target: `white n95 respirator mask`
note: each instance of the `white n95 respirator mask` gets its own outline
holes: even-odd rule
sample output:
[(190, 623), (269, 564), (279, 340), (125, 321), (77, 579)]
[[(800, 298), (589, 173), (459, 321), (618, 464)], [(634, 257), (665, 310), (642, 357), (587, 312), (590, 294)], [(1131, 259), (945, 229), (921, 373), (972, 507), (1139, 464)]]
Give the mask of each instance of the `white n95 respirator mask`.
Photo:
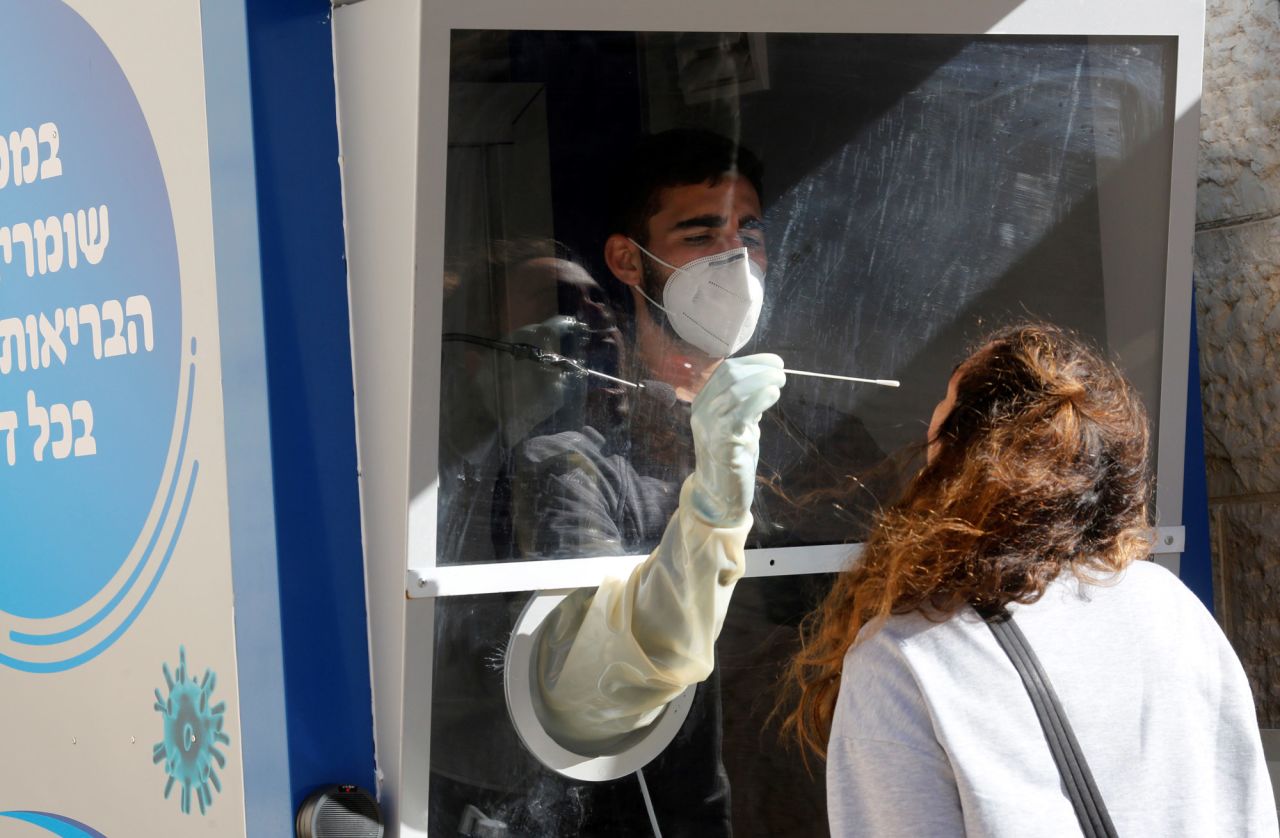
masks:
[(711, 356), (721, 358), (733, 355), (749, 341), (756, 327), (763, 304), (763, 271), (749, 258), (747, 247), (741, 247), (694, 260), (682, 266), (674, 266), (657, 257), (633, 240), (628, 240), (655, 261), (673, 270), (663, 287), (661, 303), (651, 299), (641, 286), (637, 288), (645, 299), (665, 313), (672, 327), (681, 339)]

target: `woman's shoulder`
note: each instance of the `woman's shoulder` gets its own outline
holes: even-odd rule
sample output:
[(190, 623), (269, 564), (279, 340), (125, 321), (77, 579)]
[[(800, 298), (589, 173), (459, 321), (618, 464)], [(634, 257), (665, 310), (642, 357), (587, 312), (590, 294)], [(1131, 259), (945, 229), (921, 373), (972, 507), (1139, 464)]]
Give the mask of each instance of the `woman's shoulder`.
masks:
[(1120, 583), (1128, 583), (1156, 590), (1174, 591), (1175, 587), (1185, 590), (1185, 586), (1174, 573), (1155, 561), (1148, 558), (1131, 562), (1116, 574), (1116, 581)]
[[(1052, 625), (1088, 618), (1103, 624), (1114, 618), (1130, 625), (1150, 621), (1162, 625), (1179, 624), (1183, 631), (1199, 631), (1214, 621), (1202, 604), (1176, 575), (1153, 561), (1137, 561), (1114, 574), (1062, 574), (1034, 604), (1012, 606), (1015, 614), (1022, 620)], [(846, 669), (879, 670), (895, 667), (910, 670), (943, 662), (953, 667), (972, 657), (984, 664), (998, 648), (981, 617), (968, 606), (948, 615), (930, 615), (919, 611), (892, 615), (866, 623), (844, 658)]]
[(1131, 563), (1120, 571), (1112, 574), (1097, 574), (1086, 570), (1076, 575), (1064, 574), (1058, 583), (1065, 583), (1070, 591), (1086, 601), (1108, 598), (1117, 598), (1128, 602), (1135, 606), (1141, 605), (1184, 611), (1207, 612), (1199, 600), (1173, 572), (1152, 560), (1139, 560)]
[(932, 624), (917, 614), (903, 614), (872, 621), (865, 626), (845, 656), (832, 735), (842, 735), (856, 729), (861, 737), (892, 741), (927, 717), (920, 685), (908, 647), (910, 637)]
[(981, 620), (975, 612), (966, 607), (959, 612), (948, 615), (931, 615), (917, 611), (891, 615), (868, 622), (860, 631), (856, 640), (846, 655), (845, 666), (862, 668), (896, 666), (911, 668), (911, 659), (924, 650), (942, 646), (953, 646), (978, 629), (985, 629)]

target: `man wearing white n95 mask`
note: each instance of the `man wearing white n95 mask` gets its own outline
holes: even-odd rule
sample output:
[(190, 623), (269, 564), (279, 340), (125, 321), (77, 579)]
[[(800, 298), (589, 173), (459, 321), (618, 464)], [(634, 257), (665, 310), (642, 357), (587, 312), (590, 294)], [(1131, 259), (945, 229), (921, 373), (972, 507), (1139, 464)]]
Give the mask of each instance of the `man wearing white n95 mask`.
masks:
[[(759, 314), (766, 260), (759, 189), (759, 162), (723, 136), (693, 131), (649, 136), (620, 169), (611, 191), (610, 234), (603, 256), (633, 317), (621, 319), (630, 340), (622, 377), (649, 382), (647, 391), (631, 394), (613, 426), (585, 427), (531, 439), (521, 447), (513, 488), (513, 530), (524, 557), (568, 558), (654, 551), (631, 576), (572, 593), (546, 622), (539, 638), (539, 672), (547, 733), (579, 753), (599, 752), (618, 736), (647, 725), (689, 684), (699, 683), (689, 715), (672, 745), (644, 771), (653, 806), (665, 834), (731, 835), (728, 782), (721, 760), (721, 709), (714, 648), (735, 583), (742, 574), (742, 550), (751, 529), (760, 414), (774, 403), (785, 378), (776, 355), (723, 360), (749, 340)], [(594, 817), (581, 834), (628, 834), (649, 829), (619, 813), (616, 818)], [(612, 789), (614, 809), (628, 809), (628, 789)], [(622, 784), (641, 799), (634, 777)]]
[(715, 643), (735, 584), (742, 575), (742, 552), (750, 529), (761, 414), (776, 401), (785, 380), (781, 358), (769, 354), (724, 360), (750, 340), (764, 299), (763, 278), (767, 265), (759, 196), (750, 180), (730, 170), (698, 183), (681, 183), (659, 189), (653, 215), (630, 227), (635, 235), (615, 233), (605, 242), (604, 255), (612, 274), (631, 287), (636, 308), (636, 348), (642, 362), (657, 378), (675, 386), (677, 399), (690, 401), (696, 468), (680, 489), (680, 505), (652, 555), (624, 580), (607, 580), (596, 592), (579, 591), (565, 602), (540, 640), (541, 686), (553, 738), (586, 751), (653, 721), (668, 701), (713, 672)]
[(785, 379), (778, 356), (761, 355), (725, 360), (749, 341), (760, 315), (766, 259), (759, 193), (751, 179), (738, 173), (734, 158), (739, 152), (728, 140), (703, 133), (652, 138), (650, 143), (704, 144), (720, 164), (691, 178), (671, 156), (656, 163), (670, 165), (666, 185), (640, 173), (636, 179), (651, 192), (643, 202), (622, 187), (619, 199), (641, 213), (615, 212), (615, 232), (606, 241), (603, 255), (612, 273), (633, 292), (635, 359), (648, 375), (671, 386), (679, 402), (690, 402), (696, 468), (679, 489), (679, 506), (650, 557), (626, 579), (609, 579), (597, 591), (579, 590), (564, 601), (540, 637), (540, 678), (550, 734), (565, 744), (589, 753), (615, 738), (652, 722), (673, 697), (712, 674), (715, 644), (734, 585), (743, 573), (743, 550), (751, 525), (761, 414), (776, 401)]

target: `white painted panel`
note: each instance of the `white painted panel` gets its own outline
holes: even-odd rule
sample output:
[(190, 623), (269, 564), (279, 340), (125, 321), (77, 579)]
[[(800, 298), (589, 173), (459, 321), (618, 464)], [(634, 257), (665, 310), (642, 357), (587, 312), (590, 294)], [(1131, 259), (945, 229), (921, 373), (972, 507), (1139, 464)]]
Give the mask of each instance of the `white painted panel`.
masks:
[(380, 0), (341, 7), (334, 11), (335, 58), (348, 265), (363, 533), (365, 552), (379, 796), (391, 825), (400, 819), (401, 789), (406, 787), (403, 766), (406, 601), (402, 590), (406, 559), (408, 460), (408, 407), (411, 387), (412, 321), (415, 262), (415, 230), (418, 162), (419, 64), (418, 4), (410, 0)]

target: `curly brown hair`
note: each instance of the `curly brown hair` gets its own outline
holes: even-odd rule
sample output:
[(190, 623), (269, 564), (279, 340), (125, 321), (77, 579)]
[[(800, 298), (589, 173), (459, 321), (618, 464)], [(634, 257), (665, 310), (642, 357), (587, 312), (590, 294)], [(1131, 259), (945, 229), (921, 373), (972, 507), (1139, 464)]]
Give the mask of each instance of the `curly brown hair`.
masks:
[(1096, 581), (1149, 552), (1148, 418), (1137, 394), (1117, 369), (1075, 335), (1046, 324), (1024, 324), (992, 334), (955, 370), (955, 403), (931, 441), (931, 456), (896, 503), (879, 513), (858, 562), (840, 575), (824, 601), (802, 626), (801, 648), (784, 677), (790, 691), (782, 698), (783, 731), (824, 758), (845, 655), (855, 640), (875, 630), (874, 620), (915, 610), (939, 621), (969, 605), (985, 616), (999, 616), (1009, 603), (1034, 603), (1065, 568)]

